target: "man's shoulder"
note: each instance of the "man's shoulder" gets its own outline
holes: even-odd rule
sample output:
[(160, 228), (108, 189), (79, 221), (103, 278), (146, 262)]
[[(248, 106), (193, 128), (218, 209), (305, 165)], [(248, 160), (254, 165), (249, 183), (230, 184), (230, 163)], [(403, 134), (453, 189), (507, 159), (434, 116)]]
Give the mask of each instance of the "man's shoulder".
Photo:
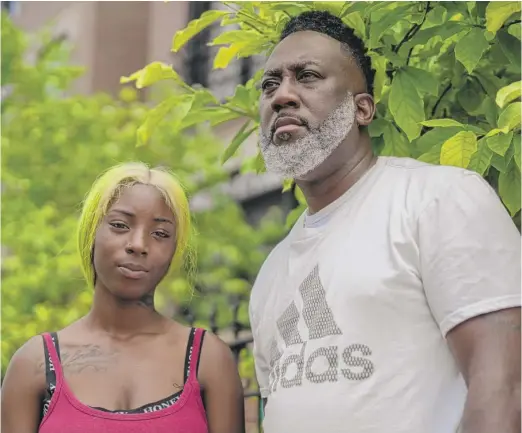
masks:
[(415, 177), (419, 178), (423, 177), (427, 179), (440, 181), (446, 179), (453, 179), (468, 174), (474, 174), (479, 175), (474, 172), (460, 167), (445, 165), (441, 165), (420, 161), (412, 158), (404, 157), (383, 157), (386, 166), (389, 171), (396, 175), (400, 175), (406, 177)]
[(385, 157), (385, 164), (387, 176), (384, 179), (386, 183), (397, 192), (399, 185), (403, 186), (405, 192), (412, 196), (418, 196), (419, 202), (424, 202), (442, 194), (450, 188), (459, 184), (467, 183), (469, 179), (478, 179), (480, 183), (486, 183), (478, 173), (460, 167), (427, 163), (410, 158), (400, 157)]

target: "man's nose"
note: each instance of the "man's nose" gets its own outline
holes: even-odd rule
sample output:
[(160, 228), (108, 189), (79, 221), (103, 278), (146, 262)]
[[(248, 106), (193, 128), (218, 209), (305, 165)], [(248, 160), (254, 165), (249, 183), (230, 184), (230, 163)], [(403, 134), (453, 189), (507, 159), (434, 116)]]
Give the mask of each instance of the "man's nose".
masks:
[(289, 79), (284, 79), (280, 84), (275, 93), (273, 97), (271, 105), (274, 112), (278, 112), (285, 108), (289, 107), (294, 108), (299, 108), (300, 104), (300, 100), (294, 85), (290, 81)]

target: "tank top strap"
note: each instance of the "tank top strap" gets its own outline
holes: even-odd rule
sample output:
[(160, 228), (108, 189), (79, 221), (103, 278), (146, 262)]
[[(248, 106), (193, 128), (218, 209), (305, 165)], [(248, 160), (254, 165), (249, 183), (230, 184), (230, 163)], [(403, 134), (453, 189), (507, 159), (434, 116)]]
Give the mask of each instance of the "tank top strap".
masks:
[(62, 371), (59, 353), (59, 345), (56, 333), (44, 333), (43, 337), (46, 350), (46, 355), (48, 354), (48, 358), (46, 357), (46, 376), (53, 376), (57, 384), (62, 378)]
[(188, 360), (188, 381), (192, 380), (196, 381), (198, 372), (201, 351), (203, 340), (205, 334), (205, 330), (198, 328), (193, 328), (191, 333), (192, 339), (190, 350), (190, 354)]

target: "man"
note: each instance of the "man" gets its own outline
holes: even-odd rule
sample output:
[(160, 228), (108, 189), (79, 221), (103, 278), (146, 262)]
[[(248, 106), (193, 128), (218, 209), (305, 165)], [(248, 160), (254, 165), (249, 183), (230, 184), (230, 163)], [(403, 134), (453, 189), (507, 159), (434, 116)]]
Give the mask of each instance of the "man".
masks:
[(272, 252), (261, 269), (252, 292), (250, 308), (257, 376), (265, 403), (264, 433), (520, 433), (520, 235), (492, 188), (478, 175), (464, 169), (428, 165), (408, 158), (374, 157), (366, 129), (376, 113), (371, 91), (374, 72), (361, 40), (337, 18), (325, 12), (308, 12), (290, 20), (266, 64), (261, 101), (261, 146), (267, 169), (296, 180), (309, 206), (285, 239)]

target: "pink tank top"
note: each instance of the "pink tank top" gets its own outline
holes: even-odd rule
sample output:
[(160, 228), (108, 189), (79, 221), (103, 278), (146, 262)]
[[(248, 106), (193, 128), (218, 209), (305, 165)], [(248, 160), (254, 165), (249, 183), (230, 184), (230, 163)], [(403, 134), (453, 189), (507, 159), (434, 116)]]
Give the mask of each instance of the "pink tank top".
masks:
[(179, 398), (173, 405), (153, 412), (143, 413), (130, 413), (122, 414), (95, 409), (80, 402), (74, 395), (66, 383), (58, 354), (50, 334), (43, 334), (50, 359), (56, 373), (56, 387), (54, 391), (47, 411), (40, 425), (39, 433), (158, 433), (208, 433), (207, 419), (201, 396), (201, 390), (197, 378), (197, 368), (203, 329), (196, 329), (189, 362), (190, 366), (190, 371)]

